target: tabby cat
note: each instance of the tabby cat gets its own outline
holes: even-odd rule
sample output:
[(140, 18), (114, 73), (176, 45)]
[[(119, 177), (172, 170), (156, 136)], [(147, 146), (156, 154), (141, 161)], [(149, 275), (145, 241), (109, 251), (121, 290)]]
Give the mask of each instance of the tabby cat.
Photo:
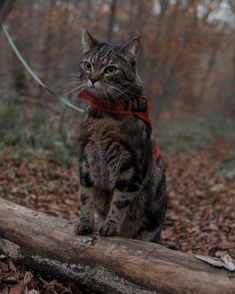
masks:
[[(141, 105), (143, 88), (136, 67), (136, 63), (140, 42), (140, 38), (134, 38), (124, 46), (100, 42), (95, 39), (84, 29), (82, 35), (83, 58), (80, 63), (79, 75), (79, 88), (95, 101), (97, 105), (105, 105), (107, 110), (103, 110), (93, 104), (89, 105), (82, 118), (79, 142), (80, 210), (80, 220), (75, 229), (76, 234), (88, 234), (93, 231), (95, 222), (94, 213), (98, 215), (100, 236), (120, 236), (149, 241), (158, 242), (166, 212), (165, 174), (164, 162), (160, 156), (155, 160), (155, 143), (151, 136), (150, 126), (143, 120), (138, 118), (134, 115), (122, 115), (121, 111), (125, 109), (131, 100), (137, 101), (137, 105)], [(115, 113), (109, 110), (114, 106), (118, 107), (121, 112)]]

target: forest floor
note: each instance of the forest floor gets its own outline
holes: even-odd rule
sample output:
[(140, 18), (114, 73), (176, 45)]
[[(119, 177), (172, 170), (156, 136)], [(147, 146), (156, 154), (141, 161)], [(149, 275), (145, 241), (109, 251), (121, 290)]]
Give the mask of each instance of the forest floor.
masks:
[[(203, 149), (190, 152), (175, 152), (168, 156), (163, 155), (167, 165), (168, 210), (164, 229), (162, 233), (162, 244), (167, 247), (185, 252), (214, 256), (218, 257), (228, 252), (235, 259), (235, 178), (217, 175), (218, 166), (230, 152), (231, 146), (224, 141), (214, 140)], [(30, 208), (48, 213), (74, 221), (78, 219), (78, 174), (75, 164), (66, 170), (53, 156), (38, 156), (30, 158), (18, 156), (12, 147), (10, 150), (3, 150), (0, 154), (0, 197), (4, 198)], [(71, 283), (58, 281), (41, 273), (33, 271), (20, 265), (15, 265), (0, 252), (0, 293), (9, 294), (27, 293), (31, 294), (42, 293), (84, 293)]]

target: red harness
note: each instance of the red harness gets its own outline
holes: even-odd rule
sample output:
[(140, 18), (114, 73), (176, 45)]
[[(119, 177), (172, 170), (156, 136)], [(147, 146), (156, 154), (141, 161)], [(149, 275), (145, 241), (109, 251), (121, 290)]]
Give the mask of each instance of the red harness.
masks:
[[(106, 112), (115, 113), (121, 115), (132, 115), (144, 121), (148, 126), (150, 130), (151, 133), (152, 129), (152, 125), (151, 123), (150, 114), (149, 101), (147, 97), (143, 96), (142, 95), (141, 100), (129, 100), (129, 102), (128, 106), (124, 109), (117, 105), (109, 105), (101, 103), (99, 103), (88, 94), (87, 92), (83, 91), (79, 91), (78, 93), (78, 97), (85, 100), (89, 101), (90, 105), (96, 109)], [(155, 145), (155, 160), (157, 160), (160, 154), (160, 150), (156, 142)]]

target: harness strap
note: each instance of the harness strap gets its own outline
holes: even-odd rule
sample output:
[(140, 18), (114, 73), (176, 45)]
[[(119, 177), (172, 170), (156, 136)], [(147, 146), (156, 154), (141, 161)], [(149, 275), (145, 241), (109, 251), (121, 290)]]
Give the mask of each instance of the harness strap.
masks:
[(132, 115), (144, 121), (148, 126), (150, 130), (152, 130), (152, 126), (150, 117), (150, 113), (149, 102), (147, 97), (143, 96), (139, 99), (135, 99), (129, 100), (127, 105), (123, 105), (122, 107), (116, 104), (109, 104), (109, 105), (102, 103), (98, 102), (93, 98), (86, 92), (81, 90), (78, 94), (79, 97), (90, 102), (91, 106), (99, 110), (106, 112), (114, 113), (122, 115)]
[[(102, 103), (99, 102), (88, 94), (87, 92), (83, 90), (78, 92), (78, 97), (89, 102), (91, 106), (95, 108), (96, 109), (106, 112), (122, 115), (132, 115), (142, 120), (148, 125), (150, 132), (152, 131), (152, 125), (150, 117), (150, 113), (149, 100), (147, 97), (143, 96), (140, 97), (140, 99), (133, 99), (128, 100), (128, 104), (121, 107), (119, 105), (115, 104), (109, 104), (109, 105)], [(155, 143), (155, 159), (157, 160), (160, 154), (160, 150), (156, 142)]]

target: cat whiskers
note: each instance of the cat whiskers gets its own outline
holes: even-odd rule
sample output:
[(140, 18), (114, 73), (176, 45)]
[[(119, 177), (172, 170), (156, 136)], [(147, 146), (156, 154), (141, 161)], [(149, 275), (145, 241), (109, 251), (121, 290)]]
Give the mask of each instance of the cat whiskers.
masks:
[[(119, 101), (122, 100), (121, 99), (125, 101), (129, 100), (130, 97), (123, 91), (125, 90), (120, 90), (119, 88), (112, 86), (111, 85), (111, 89), (117, 100)], [(122, 106), (123, 104), (121, 103), (120, 101), (121, 104)]]
[(84, 90), (86, 88), (84, 87), (78, 86), (76, 87), (71, 90), (70, 89), (70, 93), (72, 93), (79, 89), (80, 91), (80, 92)]
[(104, 89), (107, 95), (107, 91), (110, 95), (111, 99), (113, 99), (116, 105), (117, 103), (120, 107), (122, 111), (124, 110), (122, 105), (117, 97), (118, 96), (114, 93), (116, 92), (113, 92), (111, 88), (113, 87), (111, 85), (107, 83), (103, 83), (102, 85), (104, 86)]
[[(112, 86), (115, 87), (116, 90), (120, 92), (120, 96), (121, 94), (125, 100), (126, 97), (128, 101), (131, 97), (125, 93), (128, 90), (132, 87), (134, 89), (139, 89), (138, 86), (132, 84), (127, 87), (119, 86), (118, 87)], [(135, 94), (136, 97), (141, 97), (141, 95), (139, 95)]]
[(68, 91), (70, 92), (71, 93), (72, 93), (77, 90), (80, 89), (81, 91), (85, 89), (86, 87), (86, 83), (84, 81), (76, 80), (72, 81), (74, 80), (72, 80), (68, 82), (63, 86), (69, 87), (73, 87), (74, 86), (76, 87)]
[(108, 95), (105, 87), (105, 83), (103, 83), (102, 86), (103, 89), (105, 94), (108, 105), (109, 108), (110, 106)]
[(80, 76), (80, 74), (78, 73), (73, 73), (68, 75), (72, 76)]
[(121, 96), (119, 95), (115, 92), (116, 90), (111, 88), (109, 92), (111, 97), (114, 101), (114, 102), (120, 106), (121, 111), (123, 111), (124, 113), (124, 108), (119, 98)]
[(66, 86), (66, 87), (72, 85), (77, 85), (75, 84), (79, 85), (77, 84), (83, 84), (85, 83), (78, 80), (72, 80), (68, 82), (63, 85)]

